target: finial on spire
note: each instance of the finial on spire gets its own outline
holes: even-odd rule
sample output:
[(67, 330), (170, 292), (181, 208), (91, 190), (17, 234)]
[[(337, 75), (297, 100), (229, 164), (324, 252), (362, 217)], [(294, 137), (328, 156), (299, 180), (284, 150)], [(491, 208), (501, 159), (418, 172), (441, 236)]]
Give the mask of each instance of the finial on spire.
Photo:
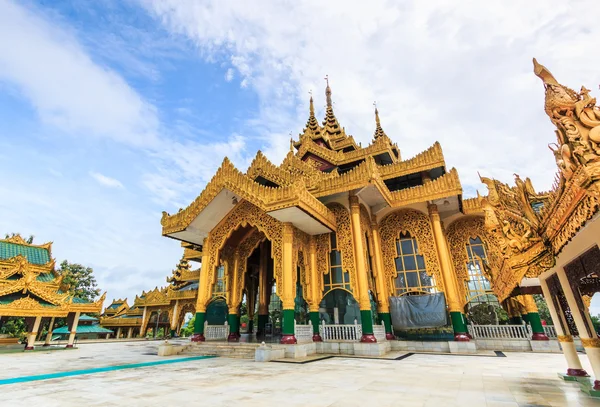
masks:
[(327, 86), (326, 87), (326, 96), (327, 106), (330, 107), (332, 106), (331, 91), (331, 89), (329, 85), (328, 75), (327, 74), (325, 78)]
[(380, 121), (377, 106), (376, 100), (375, 102), (374, 100), (373, 105), (375, 108), (375, 114), (376, 122), (377, 126), (380, 126)]
[(309, 91), (310, 97), (310, 112), (311, 116), (314, 115), (314, 107), (312, 94), (312, 90)]

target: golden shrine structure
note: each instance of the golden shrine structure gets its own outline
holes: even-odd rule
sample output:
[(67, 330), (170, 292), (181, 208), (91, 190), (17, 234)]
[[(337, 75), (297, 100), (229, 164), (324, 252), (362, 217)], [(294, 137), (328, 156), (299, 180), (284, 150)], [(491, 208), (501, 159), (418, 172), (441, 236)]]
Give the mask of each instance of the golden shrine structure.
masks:
[(45, 327), (47, 331), (44, 346), (50, 345), (56, 318), (67, 318), (68, 335), (67, 348), (73, 348), (80, 315), (84, 313), (100, 313), (105, 295), (94, 302), (88, 302), (72, 295), (69, 291), (69, 286), (63, 283), (63, 277), (55, 268), (55, 261), (51, 255), (52, 243), (37, 245), (26, 242), (19, 234), (0, 240), (0, 325), (9, 317), (24, 317), (27, 327), (27, 339), (26, 350), (33, 350), (35, 341), (39, 333)]
[[(268, 317), (268, 305), (273, 288), (282, 302), (282, 344), (296, 344), (295, 327), (299, 317), (295, 309), (299, 297), (306, 302), (313, 331), (312, 341), (322, 341), (319, 326), (326, 319), (333, 321), (359, 321), (362, 343), (374, 343), (394, 338), (389, 302), (397, 297), (444, 293), (455, 341), (469, 342), (465, 313), (472, 304), (500, 300), (514, 319), (526, 318), (532, 329), (534, 340), (547, 340), (535, 303), (530, 293), (517, 290), (520, 279), (508, 281), (504, 273), (516, 276), (510, 262), (519, 256), (504, 249), (514, 243), (505, 240), (504, 229), (490, 226), (494, 210), (488, 198), (463, 199), (461, 184), (456, 169), (447, 169), (441, 147), (438, 142), (414, 157), (405, 160), (383, 128), (376, 108), (372, 142), (364, 148), (342, 127), (334, 113), (331, 88), (327, 82), (325, 119), (319, 125), (311, 96), (308, 120), (298, 140), (291, 140), (290, 151), (280, 165), (274, 165), (259, 151), (246, 172), (239, 171), (227, 158), (199, 196), (187, 207), (174, 214), (162, 213), (162, 235), (178, 240), (201, 261), (196, 297), (193, 306), (195, 314), (193, 341), (204, 341), (207, 309), (217, 300), (226, 302), (228, 310), (229, 341), (238, 341), (240, 333), (240, 305), (245, 298), (249, 313), (258, 311), (258, 335), (264, 332)], [(375, 332), (383, 321), (385, 333), (377, 339)]]

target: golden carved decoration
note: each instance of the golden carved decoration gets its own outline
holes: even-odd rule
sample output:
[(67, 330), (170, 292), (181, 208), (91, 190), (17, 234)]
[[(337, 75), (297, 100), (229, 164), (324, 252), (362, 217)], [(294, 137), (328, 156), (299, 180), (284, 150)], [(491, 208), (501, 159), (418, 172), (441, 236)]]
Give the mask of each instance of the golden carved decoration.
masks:
[(597, 338), (580, 338), (581, 341), (584, 348), (600, 348), (600, 338), (595, 337)]
[[(357, 280), (354, 255), (354, 250), (352, 236), (351, 221), (349, 212), (344, 206), (338, 203), (333, 203), (328, 205), (328, 207), (335, 215), (337, 226), (337, 241), (338, 251), (340, 251), (342, 260), (342, 269), (348, 272), (350, 277), (350, 282), (353, 292), (357, 293)], [(332, 251), (330, 247), (328, 251)]]
[(396, 242), (402, 232), (408, 233), (417, 240), (419, 252), (424, 257), (427, 273), (434, 276), (435, 282), (439, 291), (444, 291), (443, 280), (441, 274), (435, 243), (431, 226), (428, 216), (419, 211), (411, 209), (402, 209), (389, 214), (382, 219), (379, 226), (381, 236), (382, 256), (384, 270), (389, 293), (396, 293), (393, 281), (397, 276), (395, 264), (395, 258), (397, 257)]
[(570, 335), (558, 335), (557, 338), (559, 342), (574, 342), (573, 337)]

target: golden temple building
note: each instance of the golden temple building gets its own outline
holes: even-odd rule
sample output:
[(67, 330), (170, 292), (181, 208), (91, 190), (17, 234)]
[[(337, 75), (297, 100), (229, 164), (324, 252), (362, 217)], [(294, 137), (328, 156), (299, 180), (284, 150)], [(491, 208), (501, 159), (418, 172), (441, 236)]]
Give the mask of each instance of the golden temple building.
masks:
[(27, 328), (27, 339), (26, 350), (33, 350), (35, 339), (45, 326), (47, 333), (44, 345), (50, 345), (56, 318), (66, 318), (68, 333), (67, 348), (73, 348), (80, 315), (87, 313), (100, 314), (105, 295), (94, 302), (88, 302), (72, 295), (69, 291), (69, 287), (63, 283), (63, 277), (55, 268), (55, 261), (52, 257), (52, 243), (37, 245), (26, 242), (19, 234), (0, 240), (0, 327), (8, 317), (24, 317)]

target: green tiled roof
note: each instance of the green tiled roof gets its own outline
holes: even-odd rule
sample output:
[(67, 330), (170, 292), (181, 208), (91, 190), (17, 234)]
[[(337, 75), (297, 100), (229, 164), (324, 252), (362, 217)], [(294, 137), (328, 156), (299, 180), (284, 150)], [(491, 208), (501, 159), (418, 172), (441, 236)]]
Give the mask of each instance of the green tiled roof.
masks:
[[(100, 334), (104, 334), (113, 333), (114, 331), (102, 327), (98, 325), (77, 325), (77, 334), (91, 334), (95, 333)], [(53, 334), (68, 334), (70, 333), (67, 326), (64, 326), (53, 330)]]
[(81, 314), (83, 315), (80, 315), (79, 321), (97, 321), (98, 319), (94, 317), (90, 316), (86, 314)]
[[(0, 304), (4, 305), (9, 304), (15, 301), (29, 296), (30, 295), (24, 295), (21, 293), (15, 293), (17, 294), (12, 294), (1, 297), (0, 298)], [(35, 300), (39, 302), (41, 306), (51, 308), (55, 308), (56, 306), (43, 300), (39, 298), (34, 298)]]
[(107, 308), (110, 309), (115, 309), (122, 305), (122, 303), (116, 303), (111, 305)]
[(55, 278), (53, 273), (42, 273), (37, 276), (36, 280), (42, 282), (50, 282), (54, 281)]
[(7, 260), (20, 254), (27, 258), (28, 261), (33, 264), (42, 265), (50, 262), (50, 256), (48, 250), (43, 248), (27, 246), (24, 245), (6, 242), (0, 242), (0, 259)]

